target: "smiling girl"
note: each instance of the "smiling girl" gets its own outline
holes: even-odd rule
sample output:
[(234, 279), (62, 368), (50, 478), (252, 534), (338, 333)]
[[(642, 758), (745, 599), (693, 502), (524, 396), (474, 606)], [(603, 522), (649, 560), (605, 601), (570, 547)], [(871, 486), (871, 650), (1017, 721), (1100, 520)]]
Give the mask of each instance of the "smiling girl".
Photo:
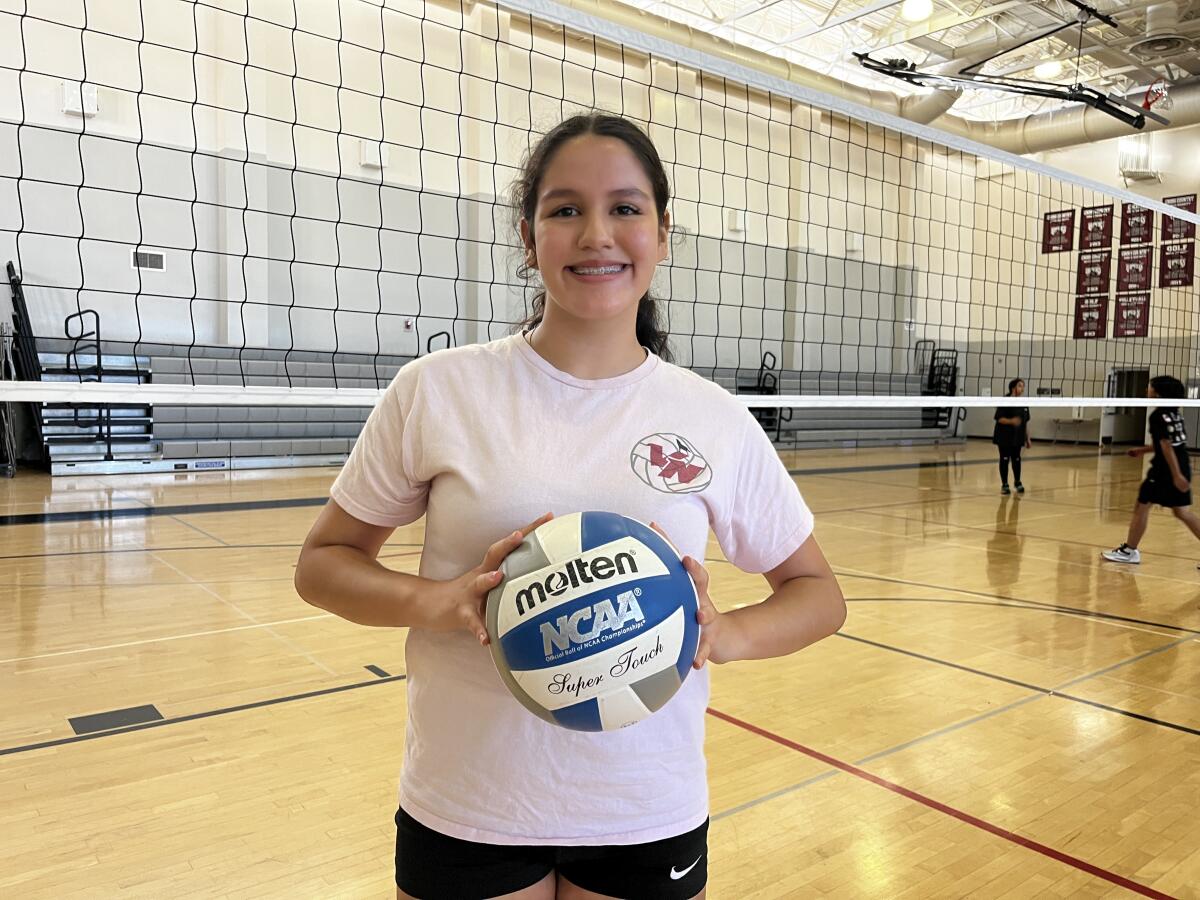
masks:
[[(514, 187), (513, 203), (525, 252), (523, 275), (536, 269), (543, 286), (518, 334), (492, 342), (434, 353), (404, 366), (371, 416), (302, 551), (295, 584), (305, 600), (357, 623), (410, 628), (406, 645), (408, 724), (397, 821), (397, 897), (703, 898), (707, 876), (708, 797), (703, 743), (709, 684), (706, 664), (788, 655), (837, 631), (846, 611), (838, 585), (812, 534), (813, 517), (764, 432), (743, 405), (721, 388), (669, 362), (670, 352), (649, 285), (669, 246), (668, 180), (653, 144), (637, 126), (617, 116), (593, 114), (569, 118), (540, 139)], [(657, 524), (679, 548), (699, 593), (702, 636), (692, 675), (667, 705), (646, 720), (616, 732), (571, 732), (535, 718), (508, 694), (491, 661), (481, 612), (488, 592), (500, 579), (499, 564), (548, 513), (605, 509)], [(765, 577), (771, 595), (759, 603), (721, 614), (708, 595), (709, 575), (702, 563), (710, 527), (730, 564)], [(388, 570), (375, 559), (393, 529), (426, 517), (419, 577)]]

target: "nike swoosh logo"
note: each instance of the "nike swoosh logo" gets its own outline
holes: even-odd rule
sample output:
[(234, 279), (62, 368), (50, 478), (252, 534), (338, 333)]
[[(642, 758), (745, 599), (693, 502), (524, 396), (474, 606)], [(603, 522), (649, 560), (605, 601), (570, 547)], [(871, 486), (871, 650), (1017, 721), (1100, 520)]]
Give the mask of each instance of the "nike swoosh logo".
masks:
[(698, 857), (693, 863), (681, 871), (677, 871), (673, 866), (670, 873), (670, 878), (673, 880), (678, 880), (686, 876), (699, 862), (702, 857)]

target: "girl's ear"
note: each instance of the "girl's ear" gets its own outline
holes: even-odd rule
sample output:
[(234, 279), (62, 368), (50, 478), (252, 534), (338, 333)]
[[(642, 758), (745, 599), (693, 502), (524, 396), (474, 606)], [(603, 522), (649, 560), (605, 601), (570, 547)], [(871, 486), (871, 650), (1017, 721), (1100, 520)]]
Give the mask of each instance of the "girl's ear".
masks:
[(670, 215), (669, 211), (664, 211), (658, 230), (659, 250), (658, 262), (661, 262), (667, 259), (669, 255), (670, 219)]
[(528, 221), (522, 219), (520, 223), (520, 232), (523, 243), (525, 247), (525, 265), (530, 268), (537, 269), (536, 251), (533, 244), (532, 235)]

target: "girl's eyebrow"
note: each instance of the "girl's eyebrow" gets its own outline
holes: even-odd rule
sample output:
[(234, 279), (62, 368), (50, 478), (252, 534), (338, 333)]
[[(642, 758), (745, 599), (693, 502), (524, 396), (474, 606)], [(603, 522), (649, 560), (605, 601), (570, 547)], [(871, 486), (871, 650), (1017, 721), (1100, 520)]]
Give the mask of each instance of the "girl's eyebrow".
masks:
[[(541, 197), (542, 202), (546, 202), (563, 197), (572, 197), (576, 196), (578, 192), (569, 188), (558, 188), (547, 191)], [(624, 188), (610, 191), (610, 197), (638, 197), (648, 201), (648, 198), (644, 191), (635, 187)]]

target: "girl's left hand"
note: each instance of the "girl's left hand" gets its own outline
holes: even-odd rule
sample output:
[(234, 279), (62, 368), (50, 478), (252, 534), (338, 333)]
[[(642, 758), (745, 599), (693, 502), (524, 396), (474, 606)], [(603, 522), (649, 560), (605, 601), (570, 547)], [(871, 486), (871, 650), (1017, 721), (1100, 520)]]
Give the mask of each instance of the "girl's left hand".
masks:
[[(698, 598), (697, 623), (702, 627), (696, 656), (692, 665), (694, 669), (701, 669), (708, 660), (720, 664), (730, 661), (732, 657), (727, 646), (733, 636), (727, 615), (718, 611), (709, 594), (709, 574), (703, 565), (691, 556), (683, 556), (683, 563), (694, 583)], [(650, 526), (674, 547), (670, 539), (657, 524), (652, 522)]]
[(708, 572), (700, 562), (689, 556), (684, 556), (683, 562), (696, 587), (699, 602), (697, 621), (701, 627), (701, 633), (693, 668), (700, 669), (708, 660), (720, 664), (730, 661), (731, 657), (725, 645), (730, 634), (729, 620), (726, 615), (719, 612), (714, 605), (708, 592), (709, 580)]

